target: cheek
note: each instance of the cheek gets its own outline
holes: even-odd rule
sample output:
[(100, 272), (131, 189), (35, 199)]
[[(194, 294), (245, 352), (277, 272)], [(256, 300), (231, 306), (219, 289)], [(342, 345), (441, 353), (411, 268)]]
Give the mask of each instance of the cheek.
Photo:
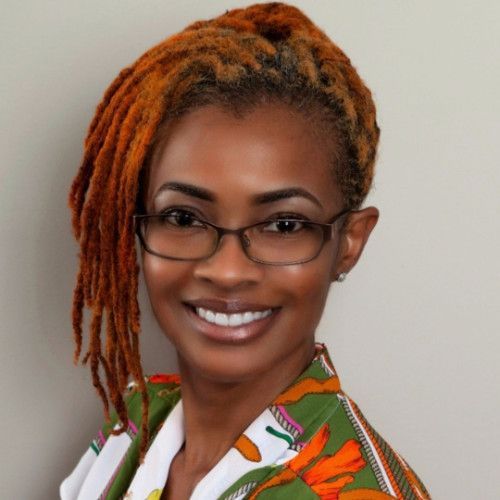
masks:
[(171, 291), (179, 289), (189, 273), (188, 265), (183, 262), (168, 261), (148, 254), (143, 257), (142, 269), (149, 297), (154, 308), (155, 301), (159, 300)]
[(143, 259), (143, 266), (142, 266), (144, 278), (150, 299), (152, 299), (158, 286), (159, 281), (164, 273), (164, 269), (156, 263), (155, 260), (150, 258), (147, 254)]
[(322, 310), (331, 282), (329, 276), (330, 267), (318, 260), (299, 266), (289, 266), (280, 278), (281, 287), (294, 306), (313, 315)]
[(303, 297), (311, 297), (324, 294), (328, 290), (331, 283), (331, 276), (335, 267), (336, 254), (338, 249), (334, 242), (330, 241), (325, 246), (319, 256), (315, 259), (307, 263), (296, 266), (289, 266), (286, 268), (287, 274), (285, 281), (293, 282), (296, 289), (300, 292)]

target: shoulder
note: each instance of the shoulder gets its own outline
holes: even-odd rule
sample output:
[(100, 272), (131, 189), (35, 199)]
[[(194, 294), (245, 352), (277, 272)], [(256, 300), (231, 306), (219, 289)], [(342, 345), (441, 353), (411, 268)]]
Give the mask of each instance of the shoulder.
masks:
[[(119, 435), (113, 434), (113, 430), (120, 427), (117, 414), (113, 410), (110, 420), (103, 425), (72, 472), (63, 482), (60, 487), (60, 497), (64, 500), (72, 500), (78, 497), (89, 498), (97, 498), (104, 492), (124, 491), (136, 470), (138, 463), (137, 459), (142, 413), (142, 399), (137, 383), (132, 382), (128, 386), (124, 396), (128, 420), (125, 432)], [(180, 377), (176, 374), (154, 374), (145, 378), (149, 402), (149, 421), (152, 441), (156, 432), (180, 398)]]
[(346, 498), (358, 498), (354, 491), (367, 489), (380, 492), (390, 497), (401, 499), (428, 499), (430, 496), (421, 480), (402, 456), (375, 430), (353, 399), (342, 390), (336, 394), (338, 402), (338, 408), (325, 424), (328, 428), (332, 438), (336, 443), (331, 449), (340, 462), (346, 466), (345, 472), (352, 475), (350, 480), (342, 490)]
[[(312, 432), (303, 443), (296, 442), (293, 447), (293, 457), (270, 472), (256, 487), (249, 498), (261, 500), (268, 498), (337, 498), (341, 500), (359, 500), (410, 499), (423, 500), (430, 499), (430, 495), (417, 475), (403, 458), (373, 428), (353, 400), (343, 390), (337, 392), (323, 395), (322, 399), (325, 404), (321, 411), (312, 416), (313, 422), (309, 427)], [(318, 410), (317, 406), (310, 406), (309, 411)]]
[[(165, 417), (177, 402), (180, 398), (180, 376), (177, 374), (168, 374), (159, 373), (151, 375), (145, 376), (148, 398), (148, 402), (150, 418), (158, 413)], [(140, 425), (142, 416), (142, 399), (141, 394), (138, 389), (138, 383), (134, 381), (129, 383), (124, 394), (124, 399), (129, 420), (127, 433), (134, 435), (137, 433), (137, 429)], [(119, 423), (117, 414), (113, 411), (109, 422), (105, 423), (100, 432), (107, 438)]]

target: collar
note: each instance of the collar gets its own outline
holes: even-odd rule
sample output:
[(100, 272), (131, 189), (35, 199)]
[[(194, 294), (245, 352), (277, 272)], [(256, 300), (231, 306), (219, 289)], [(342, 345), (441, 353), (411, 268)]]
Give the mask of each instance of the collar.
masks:
[[(314, 356), (310, 364), (297, 379), (280, 393), (274, 400), (245, 430), (226, 454), (206, 476), (197, 485), (191, 496), (192, 500), (217, 497), (241, 477), (256, 470), (285, 463), (296, 455), (340, 406), (340, 401), (335, 396), (340, 390), (340, 382), (325, 345), (316, 342)], [(138, 468), (128, 491), (132, 498), (145, 498), (154, 490), (162, 489), (166, 481), (171, 461), (184, 442), (183, 410), (182, 401), (179, 397), (180, 379), (174, 375), (154, 375), (148, 379), (148, 387), (153, 387), (155, 396), (151, 405), (156, 406), (156, 399), (169, 400), (171, 408), (148, 449), (144, 463)]]

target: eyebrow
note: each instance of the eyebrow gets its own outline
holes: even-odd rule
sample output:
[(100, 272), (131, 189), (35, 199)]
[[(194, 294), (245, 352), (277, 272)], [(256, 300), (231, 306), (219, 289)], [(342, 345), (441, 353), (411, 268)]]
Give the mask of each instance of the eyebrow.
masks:
[[(321, 208), (323, 207), (319, 200), (310, 192), (300, 187), (288, 187), (290, 188), (281, 189), (258, 194), (253, 197), (253, 203), (256, 205), (271, 203), (281, 200), (296, 197), (302, 197), (308, 199)], [(160, 193), (169, 190), (180, 192), (189, 196), (212, 202), (216, 201), (216, 196), (210, 191), (200, 187), (190, 184), (178, 182), (166, 182), (160, 186), (154, 197), (156, 199)]]
[(256, 195), (254, 198), (254, 204), (261, 204), (270, 203), (284, 199), (295, 197), (302, 197), (308, 199), (321, 208), (323, 207), (319, 200), (311, 193), (303, 188), (297, 187), (292, 187), (288, 188), (278, 190), (271, 191)]
[(189, 184), (177, 182), (168, 182), (161, 185), (154, 197), (156, 199), (162, 192), (167, 190), (178, 191), (190, 196), (213, 202), (215, 199), (214, 195), (209, 191), (205, 189)]

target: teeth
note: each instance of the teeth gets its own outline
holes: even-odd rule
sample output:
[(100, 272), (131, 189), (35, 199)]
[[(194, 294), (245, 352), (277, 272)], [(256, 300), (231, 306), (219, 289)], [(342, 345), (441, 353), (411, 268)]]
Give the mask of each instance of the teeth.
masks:
[(236, 326), (241, 325), (243, 321), (243, 317), (242, 314), (230, 314), (228, 322), (229, 326)]
[(251, 322), (268, 316), (272, 314), (272, 310), (268, 309), (264, 311), (257, 311), (255, 312), (247, 311), (243, 313), (228, 314), (217, 312), (215, 312), (197, 306), (196, 311), (197, 314), (208, 322), (223, 326), (239, 326), (243, 324), (247, 324)]
[(222, 326), (227, 326), (229, 323), (229, 319), (227, 315), (222, 313), (216, 313), (214, 323), (215, 323)]

